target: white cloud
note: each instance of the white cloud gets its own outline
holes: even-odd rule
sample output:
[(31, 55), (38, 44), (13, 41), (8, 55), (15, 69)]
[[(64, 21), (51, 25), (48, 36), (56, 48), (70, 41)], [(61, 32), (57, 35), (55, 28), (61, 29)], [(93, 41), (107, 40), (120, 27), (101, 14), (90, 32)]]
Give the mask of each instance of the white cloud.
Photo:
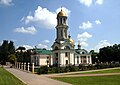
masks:
[(95, 4), (102, 5), (104, 0), (96, 0)]
[(86, 32), (85, 32), (81, 34), (78, 34), (77, 38), (79, 42), (80, 41), (81, 46), (86, 47), (88, 46), (87, 40), (89, 40), (87, 39), (92, 37), (92, 35)]
[(86, 32), (85, 32), (81, 34), (78, 34), (77, 39), (81, 41), (87, 41), (89, 37), (90, 39), (92, 36), (92, 35)]
[(79, 43), (82, 45), (80, 46), (87, 47), (88, 45), (88, 43), (87, 43), (83, 41), (84, 42)]
[(40, 43), (40, 44), (37, 45), (37, 48), (48, 48), (48, 46)]
[(38, 7), (35, 11), (33, 17), (32, 15), (28, 15), (28, 16), (24, 18), (25, 20), (26, 25), (28, 23), (34, 22), (32, 23), (38, 24), (38, 25), (43, 27), (46, 28), (50, 29), (56, 26), (57, 21), (56, 20), (56, 13), (52, 12), (50, 12), (47, 8), (43, 8), (39, 6)]
[(47, 40), (44, 40), (43, 43), (49, 43), (51, 41)]
[[(39, 7), (34, 11), (33, 16), (30, 14), (26, 17), (23, 17), (22, 20), (24, 20), (26, 24), (31, 23), (35, 25), (40, 26), (44, 28), (51, 29), (55, 28), (55, 27), (57, 24), (57, 19), (56, 21), (57, 13), (56, 12), (52, 12), (47, 9), (48, 8), (42, 8), (41, 6), (37, 6)], [(65, 9), (66, 13), (70, 13), (70, 11), (64, 7), (63, 8), (64, 11)], [(55, 11), (57, 11), (61, 8), (59, 8)]]
[(101, 5), (103, 4), (104, 0), (77, 0), (82, 4), (83, 4), (88, 7), (90, 7), (92, 4)]
[(97, 52), (99, 52), (99, 49), (107, 46), (111, 46), (112, 44), (106, 40), (102, 40), (95, 46), (94, 50)]
[(31, 49), (33, 49), (33, 47), (29, 45), (23, 45), (21, 46), (26, 48), (26, 50)]
[(7, 5), (8, 6), (12, 4), (12, 0), (0, 0), (0, 4), (3, 5)]
[(91, 22), (89, 21), (85, 22), (84, 22), (78, 27), (81, 29), (89, 29), (93, 27)]
[(90, 7), (93, 1), (94, 0), (79, 0), (80, 3), (86, 5), (88, 7)]
[(17, 28), (13, 31), (15, 32), (24, 33), (31, 34), (35, 34), (37, 31), (34, 26), (30, 26), (32, 27), (23, 28), (25, 27)]
[(101, 21), (99, 20), (95, 20), (96, 25), (97, 24), (101, 24)]

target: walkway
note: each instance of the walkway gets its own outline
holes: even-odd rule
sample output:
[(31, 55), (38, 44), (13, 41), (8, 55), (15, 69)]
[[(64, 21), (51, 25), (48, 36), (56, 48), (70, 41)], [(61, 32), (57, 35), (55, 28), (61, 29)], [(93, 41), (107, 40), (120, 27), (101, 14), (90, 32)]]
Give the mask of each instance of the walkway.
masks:
[[(115, 67), (117, 68), (111, 68), (103, 69), (95, 70), (83, 71), (71, 72), (65, 73), (51, 74), (41, 75), (41, 76), (53, 78), (51, 77), (72, 77), (85, 76), (101, 76), (114, 75), (120, 75), (120, 73), (109, 73), (95, 74), (79, 74), (79, 73), (92, 72), (98, 71), (109, 70), (116, 69), (120, 69), (120, 67)], [(72, 75), (71, 76), (71, 74), (72, 74)]]
[(13, 74), (17, 77), (28, 85), (72, 85), (67, 83), (66, 83), (59, 81), (48, 78), (44, 76), (34, 74), (22, 71), (18, 70), (13, 68), (5, 67), (6, 70)]

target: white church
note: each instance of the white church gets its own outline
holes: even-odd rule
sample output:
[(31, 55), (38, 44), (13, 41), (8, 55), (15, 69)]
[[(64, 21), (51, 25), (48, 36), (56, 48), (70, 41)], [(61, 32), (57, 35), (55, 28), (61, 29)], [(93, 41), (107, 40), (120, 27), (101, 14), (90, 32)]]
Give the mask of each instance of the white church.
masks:
[(72, 65), (76, 65), (76, 66), (80, 64), (92, 64), (91, 54), (86, 50), (85, 49), (81, 49), (81, 46), (79, 42), (78, 47), (79, 48), (75, 49), (75, 43), (73, 39), (72, 40), (70, 34), (68, 34), (69, 25), (68, 27), (67, 22), (67, 16), (65, 12), (61, 9), (61, 10), (57, 15), (57, 19), (56, 34), (56, 39), (52, 46), (52, 50), (39, 49), (33, 50), (33, 54), (31, 56), (31, 63), (35, 63), (35, 65), (43, 66), (46, 65), (52, 65), (63, 66)]

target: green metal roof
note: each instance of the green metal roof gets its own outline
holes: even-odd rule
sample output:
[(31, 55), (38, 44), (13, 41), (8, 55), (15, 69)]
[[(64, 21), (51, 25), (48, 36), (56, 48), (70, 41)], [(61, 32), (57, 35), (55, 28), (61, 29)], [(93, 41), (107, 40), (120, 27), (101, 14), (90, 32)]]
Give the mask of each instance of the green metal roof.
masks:
[(36, 53), (40, 54), (44, 54), (51, 55), (52, 54), (51, 50), (38, 49), (33, 51), (37, 52)]

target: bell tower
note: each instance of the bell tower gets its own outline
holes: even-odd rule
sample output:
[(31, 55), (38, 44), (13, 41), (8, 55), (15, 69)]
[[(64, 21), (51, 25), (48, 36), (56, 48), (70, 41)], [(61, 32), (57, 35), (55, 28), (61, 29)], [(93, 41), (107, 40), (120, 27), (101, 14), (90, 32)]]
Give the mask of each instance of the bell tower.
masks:
[(67, 16), (65, 12), (61, 9), (61, 10), (57, 15), (57, 21), (56, 32), (57, 30), (56, 34), (57, 36), (56, 41), (61, 41), (67, 39), (68, 39), (68, 26), (66, 20), (67, 22)]

